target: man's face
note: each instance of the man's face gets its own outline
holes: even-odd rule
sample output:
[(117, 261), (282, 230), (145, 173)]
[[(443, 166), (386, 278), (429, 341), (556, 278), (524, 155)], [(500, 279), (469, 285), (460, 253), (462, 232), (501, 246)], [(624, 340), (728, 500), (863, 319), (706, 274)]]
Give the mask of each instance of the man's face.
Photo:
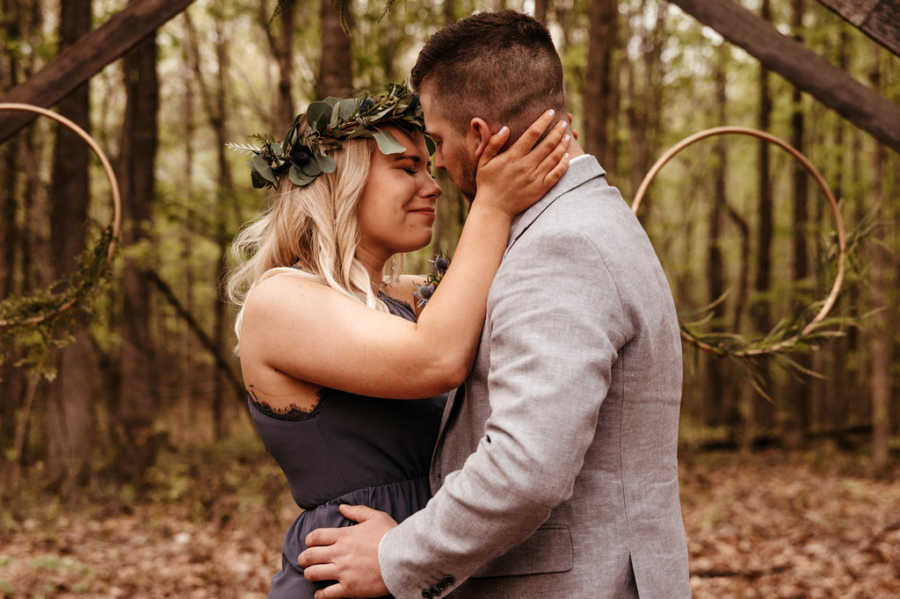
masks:
[(466, 136), (458, 131), (444, 115), (439, 98), (435, 95), (435, 85), (427, 81), (421, 87), (419, 94), (426, 125), (426, 132), (435, 140), (436, 150), (433, 158), (435, 167), (444, 169), (463, 194), (470, 198), (474, 197), (476, 189), (475, 178), (476, 168), (476, 162), (466, 143)]

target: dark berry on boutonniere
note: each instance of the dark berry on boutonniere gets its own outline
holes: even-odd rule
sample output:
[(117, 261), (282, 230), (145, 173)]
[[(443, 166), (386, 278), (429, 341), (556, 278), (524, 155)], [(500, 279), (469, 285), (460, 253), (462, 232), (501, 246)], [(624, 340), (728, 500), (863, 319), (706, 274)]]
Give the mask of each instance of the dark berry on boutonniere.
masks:
[(364, 113), (369, 110), (374, 106), (374, 99), (371, 97), (366, 97), (360, 105), (359, 110), (360, 113)]
[(407, 109), (408, 111), (413, 112), (419, 105), (419, 99), (418, 94), (413, 93), (415, 94), (412, 94), (411, 100)]
[(437, 272), (442, 273), (446, 272), (450, 265), (449, 259), (444, 256), (440, 254), (433, 259), (434, 268)]
[(423, 285), (417, 285), (414, 294), (419, 308), (425, 305), (434, 293), (436, 286), (434, 283), (427, 283)]

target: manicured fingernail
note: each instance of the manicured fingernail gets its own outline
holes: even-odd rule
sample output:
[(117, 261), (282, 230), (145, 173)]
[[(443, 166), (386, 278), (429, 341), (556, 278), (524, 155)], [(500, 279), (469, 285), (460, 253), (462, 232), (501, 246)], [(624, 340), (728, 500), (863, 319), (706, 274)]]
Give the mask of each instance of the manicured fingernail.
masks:
[(563, 159), (568, 159), (569, 157), (569, 153), (567, 152), (563, 155)]
[(498, 134), (503, 134), (507, 132), (508, 131), (508, 127), (507, 126), (503, 126), (498, 132)]
[(558, 123), (558, 125), (561, 129), (565, 129), (568, 125), (568, 121), (563, 120)]
[(564, 136), (563, 141), (565, 143), (569, 142), (569, 141), (571, 138), (571, 136), (567, 134), (567, 135)]
[(549, 109), (547, 113), (549, 116), (553, 116), (555, 114), (555, 110), (553, 109)]

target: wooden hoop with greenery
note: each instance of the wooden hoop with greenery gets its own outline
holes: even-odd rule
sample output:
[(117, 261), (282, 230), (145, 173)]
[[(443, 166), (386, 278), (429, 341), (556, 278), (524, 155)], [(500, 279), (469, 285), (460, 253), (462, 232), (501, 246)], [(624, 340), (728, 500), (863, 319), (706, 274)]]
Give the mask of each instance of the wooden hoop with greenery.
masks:
[(743, 127), (725, 126), (703, 130), (686, 138), (669, 149), (659, 158), (641, 182), (632, 204), (632, 211), (637, 214), (644, 196), (650, 184), (664, 165), (685, 148), (701, 140), (715, 136), (734, 134), (756, 137), (777, 145), (796, 158), (813, 177), (824, 194), (830, 206), (838, 243), (837, 270), (830, 293), (824, 300), (813, 305), (821, 305), (813, 318), (804, 326), (778, 326), (762, 339), (747, 342), (735, 334), (706, 336), (702, 338), (682, 322), (681, 335), (683, 339), (703, 350), (722, 356), (750, 359), (792, 350), (802, 346), (808, 339), (824, 336), (819, 332), (826, 317), (836, 301), (843, 282), (845, 271), (845, 260), (847, 251), (844, 226), (836, 199), (824, 179), (811, 162), (798, 150), (783, 140), (763, 131)]
[(107, 157), (91, 136), (71, 120), (45, 108), (23, 103), (0, 103), (0, 110), (30, 112), (48, 117), (67, 127), (85, 141), (100, 161), (110, 185), (113, 207), (111, 221), (96, 245), (85, 250), (78, 274), (69, 277), (68, 286), (61, 291), (44, 293), (24, 298), (16, 298), (15, 302), (6, 297), (0, 303), (0, 329), (40, 324), (53, 319), (71, 309), (94, 288), (114, 257), (121, 224), (121, 199), (117, 180)]

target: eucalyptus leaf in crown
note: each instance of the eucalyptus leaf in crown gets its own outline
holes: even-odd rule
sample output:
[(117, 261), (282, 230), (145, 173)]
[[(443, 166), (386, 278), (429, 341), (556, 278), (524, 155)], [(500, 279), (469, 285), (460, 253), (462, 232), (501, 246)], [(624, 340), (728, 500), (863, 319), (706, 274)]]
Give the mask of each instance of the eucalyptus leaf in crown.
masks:
[[(346, 140), (372, 137), (383, 154), (402, 153), (406, 148), (384, 127), (393, 124), (424, 130), (424, 119), (418, 97), (406, 85), (391, 83), (380, 94), (340, 99), (332, 97), (310, 103), (305, 113), (298, 115), (281, 142), (257, 135), (262, 145), (228, 144), (234, 150), (250, 153), (251, 180), (254, 188), (269, 186), (277, 188), (281, 179), (286, 175), (294, 186), (304, 187), (310, 185), (320, 174), (333, 172), (337, 166), (328, 153), (340, 149)], [(434, 152), (433, 141), (426, 137), (429, 152)]]

